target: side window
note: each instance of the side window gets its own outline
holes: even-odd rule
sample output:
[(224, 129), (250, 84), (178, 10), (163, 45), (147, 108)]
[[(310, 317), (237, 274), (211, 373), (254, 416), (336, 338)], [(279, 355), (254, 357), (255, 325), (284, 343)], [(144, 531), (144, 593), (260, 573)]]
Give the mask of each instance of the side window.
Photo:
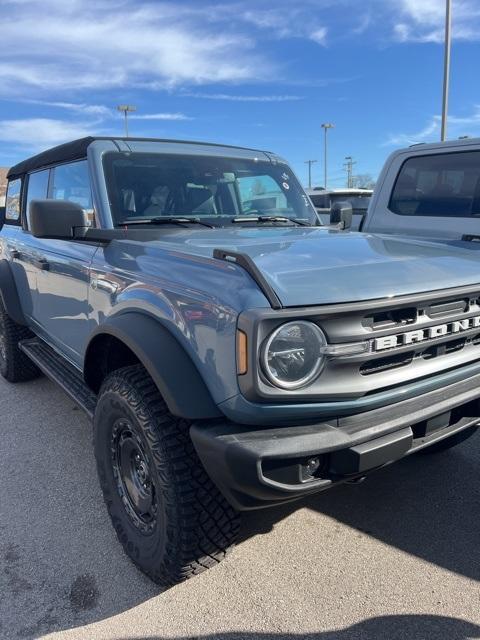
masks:
[(28, 177), (26, 198), (25, 211), (27, 222), (27, 228), (30, 228), (30, 218), (29, 207), (31, 200), (38, 199), (46, 199), (48, 191), (48, 181), (50, 172), (48, 169), (29, 174)]
[(288, 209), (287, 199), (279, 184), (269, 175), (241, 177), (237, 179), (241, 198), (242, 206), (244, 212), (252, 211), (264, 211), (282, 209)]
[(413, 157), (405, 161), (400, 170), (394, 187), (389, 206), (390, 210), (401, 215), (459, 217), (480, 216), (480, 151), (469, 151), (467, 152), (456, 152)]
[(88, 171), (87, 161), (79, 161), (71, 163), (55, 166), (52, 170), (51, 189), (51, 198), (61, 200), (68, 200), (76, 203), (86, 210), (91, 226), (95, 226), (95, 222), (92, 198), (91, 186)]
[(21, 179), (17, 179), (8, 182), (5, 205), (6, 209), (5, 218), (7, 223), (19, 224), (20, 220), (20, 204), (22, 180)]

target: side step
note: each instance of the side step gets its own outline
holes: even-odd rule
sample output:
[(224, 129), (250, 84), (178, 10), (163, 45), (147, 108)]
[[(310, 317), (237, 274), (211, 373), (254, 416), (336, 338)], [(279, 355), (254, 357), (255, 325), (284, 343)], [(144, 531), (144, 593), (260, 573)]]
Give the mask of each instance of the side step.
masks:
[(43, 373), (62, 388), (70, 398), (92, 418), (95, 410), (97, 397), (86, 385), (79, 371), (42, 340), (39, 338), (32, 338), (19, 342), (19, 347), (38, 367)]

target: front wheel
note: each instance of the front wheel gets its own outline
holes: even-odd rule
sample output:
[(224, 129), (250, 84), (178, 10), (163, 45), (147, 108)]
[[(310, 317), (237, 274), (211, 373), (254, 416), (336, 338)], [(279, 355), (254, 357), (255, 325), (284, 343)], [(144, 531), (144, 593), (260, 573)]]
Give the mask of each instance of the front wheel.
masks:
[(94, 445), (99, 477), (105, 501), (116, 533), (126, 552), (138, 567), (159, 585), (170, 586), (188, 578), (220, 562), (234, 543), (239, 529), (239, 516), (219, 492), (207, 475), (195, 451), (189, 435), (189, 423), (170, 414), (154, 383), (142, 366), (136, 365), (118, 370), (108, 376), (101, 389), (94, 419)]
[(460, 444), (472, 436), (478, 431), (478, 427), (475, 425), (457, 433), (436, 443), (425, 448), (419, 452), (425, 455), (428, 454), (440, 453), (450, 449)]

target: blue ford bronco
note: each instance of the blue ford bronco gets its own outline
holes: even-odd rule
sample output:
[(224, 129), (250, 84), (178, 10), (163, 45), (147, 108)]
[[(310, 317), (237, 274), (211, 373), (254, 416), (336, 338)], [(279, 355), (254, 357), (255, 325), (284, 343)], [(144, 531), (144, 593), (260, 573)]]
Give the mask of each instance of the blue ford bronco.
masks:
[(99, 478), (110, 517), (126, 553), (151, 578), (164, 586), (176, 583), (220, 561), (237, 538), (240, 511), (279, 504), (318, 492), (338, 483), (362, 478), (369, 472), (419, 450), (442, 451), (472, 436), (480, 419), (480, 269), (476, 252), (423, 240), (340, 230), (341, 225), (322, 226), (310, 201), (285, 161), (271, 153), (236, 147), (163, 140), (88, 137), (48, 150), (10, 168), (0, 236), (0, 372), (10, 383), (30, 379), (42, 373), (54, 380), (93, 419), (95, 452)]

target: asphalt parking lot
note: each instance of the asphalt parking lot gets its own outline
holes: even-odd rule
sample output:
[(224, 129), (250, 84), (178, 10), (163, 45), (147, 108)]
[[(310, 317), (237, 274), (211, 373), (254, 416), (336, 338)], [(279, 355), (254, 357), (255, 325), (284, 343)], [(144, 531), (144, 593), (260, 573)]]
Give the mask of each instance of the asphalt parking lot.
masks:
[(0, 638), (110, 639), (157, 638), (253, 640), (304, 638), (323, 640), (404, 639), (446, 640), (480, 638), (480, 435), (449, 452), (429, 457), (412, 457), (373, 475), (364, 484), (338, 488), (304, 503), (277, 510), (252, 513), (245, 518), (240, 545), (222, 565), (190, 581), (162, 593), (130, 564), (120, 549), (107, 517), (96, 480), (89, 422), (64, 394), (45, 378), (14, 386), (0, 381)]

